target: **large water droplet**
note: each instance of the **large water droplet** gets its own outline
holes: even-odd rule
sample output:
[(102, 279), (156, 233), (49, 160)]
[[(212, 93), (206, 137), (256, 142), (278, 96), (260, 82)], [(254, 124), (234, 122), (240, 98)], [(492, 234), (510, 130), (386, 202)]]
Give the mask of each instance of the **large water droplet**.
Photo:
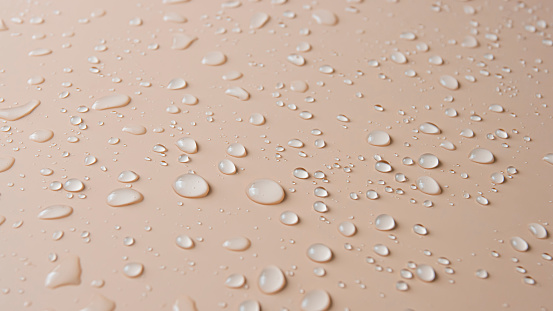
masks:
[(259, 276), (258, 280), (258, 284), (261, 291), (266, 294), (274, 294), (282, 290), (286, 284), (286, 279), (282, 271), (278, 267), (273, 265), (268, 266), (264, 267)]
[(135, 278), (141, 276), (144, 270), (144, 268), (143, 264), (134, 262), (132, 262), (126, 264), (123, 269), (123, 274), (128, 277), (131, 278)]
[(123, 94), (113, 94), (101, 98), (94, 102), (92, 106), (93, 109), (98, 110), (103, 110), (123, 107), (128, 105), (132, 99), (128, 96)]
[(184, 137), (179, 139), (176, 143), (177, 147), (182, 151), (189, 154), (193, 154), (197, 152), (198, 148), (197, 144), (195, 140), (189, 137)]
[(187, 173), (179, 176), (173, 184), (173, 188), (175, 192), (179, 195), (183, 197), (190, 198), (201, 198), (206, 196), (209, 192), (210, 188), (208, 183), (200, 176), (196, 174)]
[(382, 215), (377, 216), (375, 220), (375, 225), (376, 229), (383, 231), (386, 231), (391, 230), (395, 228), (395, 221), (393, 217), (389, 215), (385, 214), (380, 214)]
[(13, 121), (18, 120), (28, 115), (35, 109), (40, 105), (40, 101), (36, 100), (32, 100), (25, 104), (9, 108), (4, 108), (0, 109), (0, 119), (8, 121)]
[(54, 205), (47, 207), (41, 211), (38, 215), (38, 218), (47, 220), (64, 218), (72, 214), (73, 210), (73, 208), (69, 206), (65, 205)]
[(421, 192), (432, 195), (437, 195), (441, 193), (441, 188), (437, 181), (432, 178), (433, 177), (426, 176), (422, 176), (417, 179), (416, 183), (417, 187)]
[(138, 203), (144, 199), (143, 195), (139, 192), (133, 189), (127, 188), (121, 188), (113, 191), (108, 195), (107, 200), (108, 205), (115, 207), (120, 207)]
[(277, 204), (283, 201), (285, 193), (282, 187), (276, 182), (272, 180), (268, 179), (258, 179), (248, 185), (246, 192), (248, 197), (253, 201), (257, 203), (262, 204), (268, 205)]
[(390, 144), (391, 140), (389, 134), (383, 131), (380, 131), (376, 130), (378, 131), (373, 131), (368, 135), (367, 139), (369, 143), (370, 144), (376, 146), (386, 146)]
[(328, 10), (324, 9), (317, 9), (312, 12), (312, 16), (318, 24), (323, 25), (330, 26), (335, 25), (338, 21), (338, 19), (334, 13)]
[(320, 243), (315, 243), (317, 244), (313, 244), (308, 248), (307, 252), (307, 256), (312, 260), (320, 263), (327, 262), (331, 260), (333, 256), (333, 254), (330, 248), (325, 245)]
[(41, 129), (32, 133), (29, 137), (30, 140), (40, 143), (43, 143), (48, 141), (52, 139), (54, 135), (54, 132), (50, 130), (46, 129)]
[(525, 252), (529, 249), (529, 245), (528, 244), (525, 240), (520, 237), (516, 236), (511, 238), (510, 241), (511, 246), (517, 251), (521, 252)]
[(492, 152), (486, 149), (482, 148), (477, 148), (473, 150), (472, 150), (469, 155), (469, 159), (474, 162), (484, 164), (490, 164), (494, 162), (495, 158)]
[(528, 226), (529, 229), (534, 236), (539, 239), (543, 239), (547, 238), (548, 234), (548, 232), (546, 228), (542, 225), (537, 223), (530, 223)]
[(319, 289), (315, 289), (307, 292), (303, 298), (301, 304), (301, 309), (305, 311), (325, 311), (329, 309), (332, 303), (330, 295), (324, 290)]
[(418, 265), (415, 271), (417, 277), (423, 281), (427, 282), (431, 282), (435, 280), (436, 276), (435, 270), (430, 266), (425, 264), (422, 264)]
[(234, 251), (244, 251), (248, 249), (250, 247), (251, 243), (249, 239), (245, 237), (241, 236), (239, 236), (227, 240), (223, 243), (223, 247), (229, 250)]

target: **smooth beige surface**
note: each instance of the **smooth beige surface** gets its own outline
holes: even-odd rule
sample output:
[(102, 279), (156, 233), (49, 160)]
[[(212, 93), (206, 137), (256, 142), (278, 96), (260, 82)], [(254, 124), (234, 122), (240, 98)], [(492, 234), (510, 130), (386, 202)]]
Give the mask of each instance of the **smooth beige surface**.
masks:
[[(553, 310), (552, 184), (553, 164), (542, 159), (553, 152), (552, 104), (552, 1), (432, 1), (420, 0), (220, 1), (40, 0), (0, 2), (0, 239), (0, 310), (174, 310), (238, 310), (241, 303), (267, 311), (329, 308), (335, 310)], [(272, 179), (285, 190), (285, 199), (277, 205), (256, 204), (245, 195), (248, 184), (259, 179)], [(178, 176), (195, 172), (209, 184), (209, 193), (203, 198), (180, 197), (171, 186)], [(63, 205), (73, 209), (65, 218), (41, 219), (37, 216), (47, 207)], [(331, 249), (330, 261), (316, 262), (308, 257), (308, 248), (318, 243)], [(184, 136), (196, 140), (198, 152), (184, 156), (175, 143)], [(252, 245), (241, 251), (226, 250), (223, 242), (238, 237), (248, 238)], [(391, 216), (396, 226), (388, 231), (376, 230), (375, 218), (382, 213)], [(427, 152), (439, 158), (439, 166), (427, 170), (416, 163)], [(226, 149), (235, 142), (247, 148), (246, 157), (229, 157)], [(221, 174), (217, 165), (226, 158), (238, 167), (234, 175)], [(127, 186), (138, 192), (117, 192), (120, 208), (108, 205), (108, 194)], [(54, 137), (41, 143), (28, 138), (33, 132), (51, 130)], [(298, 214), (298, 224), (284, 225), (279, 219), (284, 210)], [(117, 181), (120, 173), (129, 169), (141, 177), (127, 184)], [(367, 136), (381, 130), (391, 137), (371, 146)], [(229, 276), (246, 278), (244, 287), (233, 288), (224, 284)], [(81, 181), (85, 188), (70, 193), (63, 186), (70, 179)], [(326, 203), (329, 212), (319, 214), (312, 207), (317, 200)], [(492, 162), (488, 153), (468, 157), (478, 147), (493, 153)], [(265, 120), (252, 125), (249, 118), (259, 112)], [(263, 285), (271, 290), (261, 291), (258, 278), (267, 268)], [(190, 237), (185, 249), (175, 242), (182, 236)], [(309, 174), (298, 179), (293, 174), (299, 167)], [(367, 199), (367, 190), (376, 190), (379, 199)], [(545, 239), (537, 223), (550, 232)]]

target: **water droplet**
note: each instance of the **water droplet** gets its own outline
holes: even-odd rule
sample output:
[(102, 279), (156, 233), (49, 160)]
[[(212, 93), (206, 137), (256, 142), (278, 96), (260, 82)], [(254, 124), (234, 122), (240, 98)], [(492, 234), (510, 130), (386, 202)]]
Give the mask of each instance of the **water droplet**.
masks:
[(478, 40), (475, 37), (471, 36), (466, 36), (463, 40), (461, 44), (462, 47), (469, 48), (475, 48), (479, 46)]
[(252, 113), (249, 119), (249, 123), (253, 125), (258, 126), (262, 125), (265, 123), (265, 119), (263, 115), (259, 113)]
[(273, 265), (268, 266), (264, 267), (259, 276), (258, 280), (258, 284), (261, 291), (266, 294), (274, 294), (279, 292), (283, 289), (286, 284), (286, 279), (282, 271), (278, 267)]
[(383, 231), (386, 231), (394, 229), (396, 225), (393, 217), (389, 215), (385, 214), (380, 214), (382, 215), (377, 216), (375, 220), (375, 225), (376, 229)]
[(399, 64), (403, 64), (407, 62), (407, 58), (406, 57), (403, 53), (399, 52), (396, 51), (391, 54), (390, 59), (394, 62)]
[(494, 162), (495, 158), (492, 152), (486, 149), (482, 148), (476, 148), (471, 151), (469, 155), (469, 159), (474, 162), (484, 164), (490, 164)]
[(45, 282), (45, 286), (49, 288), (54, 289), (62, 286), (73, 285), (79, 285), (81, 282), (81, 271), (80, 259), (78, 256), (67, 254), (65, 258), (47, 275)]
[(413, 226), (413, 230), (416, 234), (421, 235), (427, 235), (428, 233), (427, 229), (422, 225), (421, 224), (417, 224)]
[(318, 24), (322, 25), (331, 26), (332, 26), (338, 23), (338, 19), (334, 13), (328, 10), (324, 9), (317, 9), (312, 12), (312, 16)]
[(223, 159), (223, 160), (219, 162), (218, 167), (219, 171), (224, 174), (228, 175), (232, 175), (236, 173), (237, 171), (235, 164), (231, 161), (227, 159)]
[(499, 172), (494, 172), (496, 173), (492, 173), (491, 178), (493, 182), (497, 184), (501, 184), (504, 183), (505, 179), (504, 175), (503, 174)]
[(184, 79), (180, 78), (175, 78), (171, 80), (167, 86), (167, 89), (174, 90), (179, 90), (184, 88), (187, 86), (187, 82)]
[(418, 160), (418, 164), (423, 168), (428, 169), (432, 169), (438, 166), (439, 164), (439, 159), (434, 155), (429, 153), (425, 153), (420, 156)]
[(212, 66), (217, 66), (226, 63), (227, 59), (226, 55), (219, 51), (211, 51), (213, 52), (208, 52), (203, 58), (201, 62), (202, 64)]
[(282, 223), (286, 225), (295, 225), (299, 222), (299, 218), (297, 214), (291, 211), (283, 211), (285, 212), (281, 213), (280, 218), (281, 223)]
[(419, 127), (419, 129), (422, 133), (429, 134), (440, 134), (441, 132), (441, 131), (435, 124), (427, 122), (424, 122), (426, 123), (422, 123)]
[(487, 279), (489, 276), (488, 272), (484, 269), (478, 269), (475, 273), (475, 275), (479, 278), (483, 279)]
[(304, 146), (303, 142), (297, 139), (293, 139), (287, 142), (288, 146), (296, 148), (300, 148)]
[(136, 181), (139, 179), (139, 175), (132, 171), (128, 170), (124, 171), (122, 171), (119, 175), (117, 179), (121, 182), (124, 183), (131, 183)]
[(317, 197), (322, 197), (320, 198), (328, 197), (329, 195), (328, 191), (324, 188), (322, 187), (318, 187), (314, 189), (314, 195)]
[(300, 179), (305, 179), (309, 178), (309, 174), (305, 169), (301, 168), (296, 168), (293, 172), (293, 176)]
[(301, 302), (301, 309), (305, 311), (325, 311), (329, 309), (332, 303), (330, 295), (324, 290), (320, 289), (314, 289), (316, 290), (311, 290), (306, 293)]
[(269, 21), (270, 17), (269, 15), (263, 12), (257, 12), (251, 17), (250, 22), (250, 28), (253, 29), (259, 29), (261, 28)]
[(237, 143), (232, 143), (234, 144), (230, 144), (227, 149), (227, 154), (229, 154), (231, 156), (239, 158), (245, 157), (247, 155), (247, 151), (245, 147), (241, 144)]
[(76, 179), (72, 178), (74, 179), (70, 179), (65, 182), (63, 187), (66, 191), (73, 192), (79, 192), (83, 190), (84, 189), (84, 185), (80, 180)]
[(113, 191), (108, 195), (107, 200), (108, 205), (115, 207), (120, 207), (138, 203), (143, 200), (143, 195), (139, 192), (133, 189), (127, 188), (121, 188)]
[(379, 197), (378, 193), (374, 190), (369, 190), (366, 192), (366, 196), (368, 199), (375, 200), (379, 198)]
[(547, 238), (548, 234), (548, 232), (546, 228), (542, 225), (537, 223), (531, 223), (527, 226), (530, 231), (535, 237), (539, 239), (543, 239)]
[(50, 130), (46, 129), (41, 129), (32, 133), (29, 137), (30, 140), (40, 143), (43, 143), (48, 141), (52, 139), (54, 135), (54, 132)]
[(345, 222), (340, 223), (338, 229), (341, 234), (347, 237), (350, 237), (356, 234), (357, 230), (356, 225), (348, 221), (343, 221)]
[(10, 156), (4, 155), (0, 155), (0, 172), (3, 172), (8, 170), (13, 166), (15, 162), (15, 158)]
[(172, 44), (171, 48), (177, 50), (184, 50), (188, 48), (193, 42), (197, 40), (197, 38), (198, 37), (185, 34), (174, 34), (173, 37)]
[(246, 278), (241, 274), (230, 274), (225, 281), (225, 286), (229, 287), (230, 288), (239, 288), (243, 287), (246, 281)]
[(415, 272), (418, 278), (426, 282), (431, 282), (435, 280), (436, 276), (435, 270), (430, 266), (425, 264), (421, 264), (416, 267), (416, 268)]
[(319, 243), (315, 243), (310, 246), (307, 251), (307, 256), (312, 260), (320, 263), (327, 262), (331, 260), (333, 256), (333, 254), (330, 248), (323, 244)]
[(244, 89), (240, 87), (230, 87), (224, 92), (228, 95), (234, 97), (243, 101), (245, 101), (249, 99), (250, 98), (250, 94)]
[(432, 195), (437, 195), (441, 193), (441, 188), (437, 181), (432, 178), (433, 177), (426, 176), (422, 176), (417, 179), (416, 183), (417, 187), (421, 192)]
[(141, 276), (144, 270), (144, 266), (140, 263), (132, 262), (133, 263), (128, 263), (124, 266), (123, 271), (124, 275), (130, 278), (135, 278)]
[(388, 256), (390, 253), (389, 248), (382, 244), (376, 244), (373, 248), (374, 252), (379, 255), (382, 256)]
[(261, 307), (258, 301), (252, 300), (245, 300), (247, 301), (243, 301), (239, 306), (239, 311), (261, 311)]
[(546, 154), (543, 158), (543, 160), (550, 164), (553, 164), (553, 153), (548, 153), (550, 154)]
[(23, 105), (17, 106), (10, 108), (4, 108), (0, 109), (0, 119), (8, 121), (13, 121), (18, 120), (30, 114), (34, 109), (40, 105), (40, 101), (36, 100), (32, 100), (27, 103)]
[(391, 140), (389, 134), (383, 131), (380, 131), (376, 130), (378, 131), (373, 131), (368, 135), (367, 139), (369, 143), (370, 144), (376, 146), (387, 146), (390, 144)]
[(292, 54), (287, 56), (287, 60), (291, 63), (297, 66), (303, 66), (306, 62), (303, 56), (302, 56), (298, 54)]
[(438, 55), (434, 55), (430, 57), (428, 61), (429, 61), (430, 64), (437, 65), (442, 65), (443, 63), (443, 58)]
[(308, 87), (308, 85), (305, 81), (299, 80), (295, 80), (290, 83), (290, 89), (293, 91), (302, 93), (307, 91)]
[(65, 205), (54, 205), (47, 207), (44, 209), (38, 214), (38, 218), (41, 219), (47, 220), (58, 219), (66, 217), (72, 214), (73, 210), (73, 208), (69, 206)]
[(267, 205), (277, 204), (283, 201), (285, 193), (282, 187), (276, 182), (272, 180), (268, 179), (259, 179), (249, 184), (246, 191), (248, 198), (257, 203)]
[(52, 53), (52, 51), (51, 49), (43, 48), (38, 48), (34, 50), (33, 50), (28, 53), (28, 56), (43, 56), (48, 55)]
[(520, 237), (516, 236), (511, 238), (510, 241), (511, 246), (517, 251), (521, 252), (525, 252), (529, 249), (529, 245), (528, 244), (525, 240)]
[(111, 95), (105, 96), (101, 98), (94, 102), (93, 106), (92, 104), (92, 109), (99, 110), (104, 110), (123, 107), (128, 105), (132, 99), (128, 96), (123, 94), (113, 94)]
[(195, 245), (193, 239), (186, 235), (178, 235), (176, 239), (176, 245), (184, 249), (190, 249), (194, 247)]
[(201, 198), (206, 196), (209, 192), (210, 188), (208, 183), (200, 175), (188, 173), (178, 176), (173, 184), (173, 188), (175, 192), (179, 195), (183, 197), (190, 198)]
[[(178, 298), (175, 302), (172, 307), (172, 311), (198, 311), (196, 307), (196, 304), (194, 300), (190, 297), (186, 295), (182, 295), (178, 297)], [(163, 0), (166, 1), (177, 1), (175, 0)]]
[(182, 151), (186, 153), (191, 154), (197, 153), (198, 149), (197, 142), (193, 139), (188, 137), (184, 137), (177, 140), (176, 144), (178, 148)]
[(225, 241), (222, 245), (225, 248), (232, 251), (244, 251), (248, 249), (250, 247), (251, 243), (249, 239), (245, 237), (239, 236), (238, 237), (232, 238)]
[(440, 77), (439, 81), (442, 86), (448, 89), (453, 90), (457, 90), (459, 87), (459, 83), (457, 79), (452, 76), (448, 75), (444, 75)]

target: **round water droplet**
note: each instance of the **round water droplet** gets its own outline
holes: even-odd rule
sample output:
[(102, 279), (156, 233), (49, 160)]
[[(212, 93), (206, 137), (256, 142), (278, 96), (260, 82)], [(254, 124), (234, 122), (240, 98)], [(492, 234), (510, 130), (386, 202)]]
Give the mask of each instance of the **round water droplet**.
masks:
[(379, 197), (378, 193), (374, 190), (369, 190), (366, 192), (366, 196), (368, 199), (375, 200), (379, 198)]
[(432, 178), (433, 177), (426, 176), (422, 176), (417, 179), (416, 183), (417, 187), (421, 192), (432, 195), (437, 195), (441, 193), (441, 188), (437, 181)]
[(504, 183), (505, 179), (504, 175), (503, 174), (499, 172), (494, 172), (496, 173), (492, 173), (491, 178), (493, 182), (497, 184), (501, 184)]
[(244, 251), (248, 249), (251, 245), (251, 243), (249, 239), (245, 237), (239, 236), (224, 241), (222, 245), (225, 249), (233, 251)]
[(373, 248), (374, 252), (379, 255), (382, 256), (387, 256), (391, 253), (390, 252), (388, 248), (388, 247), (382, 244), (376, 244)]
[(356, 225), (348, 221), (343, 221), (345, 222), (340, 223), (338, 229), (341, 234), (347, 237), (350, 237), (356, 234), (357, 230)]
[(72, 192), (79, 192), (83, 190), (84, 189), (84, 185), (80, 180), (72, 178), (73, 179), (68, 179), (64, 184), (63, 188), (67, 191)]
[(392, 171), (392, 167), (388, 162), (384, 161), (379, 161), (375, 163), (375, 169), (380, 172), (387, 173)]
[(291, 211), (286, 211), (282, 213), (281, 212), (280, 219), (281, 223), (285, 224), (286, 225), (295, 225), (299, 222), (299, 218), (297, 214)]
[(244, 157), (247, 155), (247, 151), (245, 147), (241, 144), (237, 143), (232, 143), (234, 144), (230, 144), (227, 149), (227, 154), (231, 155), (229, 156), (237, 157), (239, 158)]
[(314, 195), (317, 197), (324, 198), (329, 196), (329, 194), (327, 190), (325, 188), (321, 187), (318, 187), (314, 189)]
[(296, 168), (293, 172), (293, 176), (300, 179), (305, 179), (309, 178), (309, 173), (303, 168)]
[(139, 192), (133, 189), (127, 188), (120, 188), (122, 189), (117, 189), (113, 191), (108, 195), (107, 200), (108, 205), (115, 207), (120, 207), (138, 203), (143, 201), (143, 195)]
[(301, 310), (308, 311), (325, 311), (329, 309), (332, 303), (330, 295), (324, 290), (320, 289), (316, 289), (307, 292), (303, 298), (301, 302)]
[(285, 193), (282, 187), (276, 182), (272, 180), (268, 179), (258, 179), (248, 185), (246, 192), (248, 197), (253, 201), (260, 204), (268, 205), (277, 204), (283, 201)]
[(265, 124), (265, 119), (263, 115), (259, 113), (254, 113), (250, 116), (249, 121), (249, 123), (253, 125), (258, 126)]
[(475, 273), (475, 274), (478, 278), (485, 279), (489, 277), (489, 276), (488, 272), (484, 269), (478, 269)]
[(307, 256), (312, 260), (320, 263), (327, 262), (331, 260), (333, 256), (333, 254), (330, 248), (325, 245), (320, 243), (315, 243), (317, 244), (313, 244), (308, 248), (307, 252)]
[(418, 278), (426, 282), (431, 282), (435, 280), (436, 276), (435, 270), (430, 266), (425, 264), (421, 264), (416, 267), (416, 268), (415, 272)]
[(494, 163), (495, 159), (495, 158), (492, 152), (486, 149), (482, 148), (476, 148), (471, 151), (469, 155), (469, 159), (474, 162), (484, 164), (489, 164)]
[(128, 277), (133, 278), (139, 277), (143, 273), (144, 269), (144, 267), (141, 263), (137, 263), (133, 262), (134, 263), (129, 263), (125, 265), (123, 269), (123, 273)]
[(196, 174), (187, 173), (179, 176), (173, 184), (173, 188), (175, 192), (179, 195), (183, 197), (190, 198), (201, 198), (206, 196), (209, 192), (210, 188), (208, 183), (200, 176)]
[(264, 267), (259, 276), (258, 280), (258, 284), (261, 291), (266, 294), (274, 294), (282, 290), (286, 284), (286, 280), (285, 276), (278, 266), (270, 265), (265, 267)]
[(370, 144), (376, 146), (386, 146), (390, 144), (391, 140), (389, 134), (383, 131), (373, 131), (368, 135), (367, 139), (369, 143)]
[(423, 168), (427, 169), (431, 169), (437, 167), (439, 164), (439, 159), (434, 155), (429, 153), (425, 153), (420, 156), (418, 160), (418, 164)]
[(218, 168), (221, 173), (228, 175), (232, 175), (236, 173), (237, 171), (235, 164), (231, 161), (227, 159), (223, 159), (225, 160), (220, 161), (218, 165)]
[(396, 224), (394, 218), (391, 216), (386, 214), (382, 214), (378, 216), (377, 216), (375, 220), (375, 225), (376, 229), (383, 231), (386, 231), (394, 229)]
[(529, 245), (528, 244), (525, 240), (520, 237), (516, 236), (518, 237), (513, 237), (510, 239), (510, 243), (513, 248), (517, 251), (521, 252), (525, 252), (529, 249)]

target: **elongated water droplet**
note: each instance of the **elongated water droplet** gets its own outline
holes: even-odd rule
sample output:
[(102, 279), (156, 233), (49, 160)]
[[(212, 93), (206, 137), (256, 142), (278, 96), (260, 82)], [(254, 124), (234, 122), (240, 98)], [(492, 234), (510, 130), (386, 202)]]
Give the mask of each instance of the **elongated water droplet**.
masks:
[(41, 219), (47, 220), (58, 219), (66, 217), (72, 214), (73, 210), (73, 208), (69, 206), (65, 205), (54, 205), (47, 207), (44, 209), (38, 214), (38, 218)]
[(113, 191), (108, 195), (107, 200), (108, 205), (115, 207), (120, 207), (138, 203), (144, 199), (143, 195), (139, 192), (133, 189), (127, 188), (120, 188), (122, 189), (117, 189)]
[(327, 262), (331, 260), (333, 256), (331, 249), (327, 246), (323, 244), (319, 243), (315, 243), (310, 246), (307, 251), (307, 256), (312, 260), (320, 263)]
[(248, 185), (246, 192), (248, 197), (253, 201), (260, 204), (268, 205), (277, 204), (283, 201), (285, 193), (282, 187), (276, 182), (272, 180), (268, 179), (258, 179)]

